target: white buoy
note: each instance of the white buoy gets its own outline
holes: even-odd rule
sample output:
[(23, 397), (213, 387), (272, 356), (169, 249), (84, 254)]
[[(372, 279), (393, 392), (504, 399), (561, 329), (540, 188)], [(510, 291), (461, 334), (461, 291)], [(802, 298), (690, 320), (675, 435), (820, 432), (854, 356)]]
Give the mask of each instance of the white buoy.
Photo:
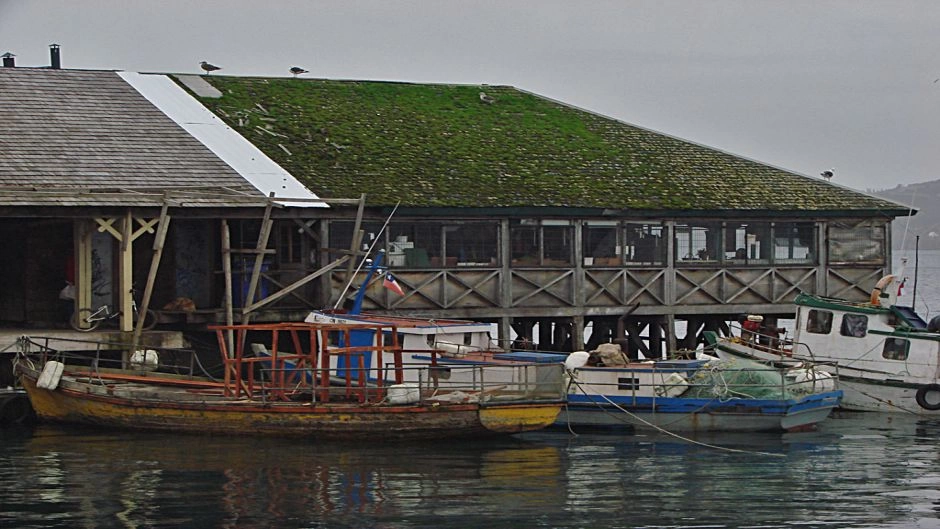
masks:
[(586, 351), (577, 351), (568, 355), (565, 361), (565, 370), (570, 371), (583, 367), (587, 362), (590, 356)]
[(387, 399), (390, 404), (412, 404), (420, 401), (420, 390), (417, 383), (402, 383), (388, 386)]
[(54, 390), (58, 385), (64, 370), (64, 364), (57, 361), (48, 361), (43, 367), (36, 384), (40, 388), (50, 390)]

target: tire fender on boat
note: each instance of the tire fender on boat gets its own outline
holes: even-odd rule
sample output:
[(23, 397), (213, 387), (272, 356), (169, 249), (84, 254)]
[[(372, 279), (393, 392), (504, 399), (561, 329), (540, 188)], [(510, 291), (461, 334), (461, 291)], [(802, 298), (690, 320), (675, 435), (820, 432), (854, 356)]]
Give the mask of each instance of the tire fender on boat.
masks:
[[(918, 405), (927, 410), (932, 411), (940, 410), (940, 384), (928, 384), (918, 389), (915, 396), (916, 401)], [(928, 401), (927, 397), (930, 392), (934, 392), (937, 394), (935, 398), (929, 401)]]
[(896, 276), (892, 274), (890, 274), (881, 278), (871, 292), (870, 301), (871, 305), (881, 305), (881, 296), (884, 289), (893, 282)]

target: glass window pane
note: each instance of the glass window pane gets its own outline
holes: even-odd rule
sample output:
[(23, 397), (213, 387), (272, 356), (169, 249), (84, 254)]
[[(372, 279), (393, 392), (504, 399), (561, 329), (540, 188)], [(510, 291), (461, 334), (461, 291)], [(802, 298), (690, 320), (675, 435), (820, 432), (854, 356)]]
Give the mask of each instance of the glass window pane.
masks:
[(573, 251), (573, 227), (569, 225), (565, 226), (542, 226), (543, 246), (543, 265), (548, 266), (571, 266)]
[(636, 223), (624, 223), (624, 256), (627, 264), (644, 265), (661, 265), (665, 263), (666, 244), (663, 238), (664, 231), (662, 226), (658, 224)]
[(867, 333), (867, 316), (852, 314), (844, 314), (840, 331), (841, 336), (856, 337), (864, 337)]
[(774, 227), (774, 262), (778, 264), (816, 264), (816, 235), (815, 225), (809, 221), (805, 223), (777, 223)]
[(676, 263), (681, 264), (692, 265), (717, 262), (719, 254), (719, 238), (721, 227), (720, 223), (700, 222), (701, 223), (680, 224), (676, 225), (675, 241)]
[(510, 243), (511, 261), (512, 266), (533, 266), (538, 264), (539, 260), (539, 249), (538, 245), (539, 231), (538, 225), (514, 225), (510, 227), (511, 245)]
[(498, 251), (498, 224), (492, 223), (470, 223), (457, 226), (446, 226), (444, 230), (445, 236), (446, 260), (445, 266), (496, 266)]
[(883, 352), (882, 354), (883, 358), (893, 360), (907, 360), (908, 358), (910, 344), (908, 340), (899, 338), (886, 338), (884, 344)]
[(829, 240), (829, 259), (831, 263), (859, 263), (884, 264), (885, 258), (885, 224), (880, 221), (863, 221), (855, 224), (839, 223), (831, 223), (828, 230)]
[(750, 221), (738, 223), (728, 223), (725, 230), (723, 259), (727, 262), (737, 264), (769, 264), (771, 251), (770, 222), (754, 222)]
[(601, 225), (585, 224), (582, 235), (583, 239), (583, 254), (585, 266), (615, 266), (620, 264), (620, 248), (617, 238), (617, 227), (615, 223)]
[(830, 334), (832, 327), (833, 313), (826, 311), (812, 309), (809, 311), (807, 319), (807, 330), (809, 333), (820, 334)]

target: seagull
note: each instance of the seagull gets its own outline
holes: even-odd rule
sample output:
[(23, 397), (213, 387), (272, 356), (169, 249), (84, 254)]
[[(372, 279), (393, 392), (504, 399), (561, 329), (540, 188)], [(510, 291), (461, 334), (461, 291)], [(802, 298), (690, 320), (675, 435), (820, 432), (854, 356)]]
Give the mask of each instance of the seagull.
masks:
[(828, 182), (834, 175), (834, 168), (822, 172), (822, 173), (819, 174)]
[(221, 68), (205, 61), (201, 61), (200, 63), (200, 67), (208, 74), (214, 71), (220, 70)]
[(296, 77), (301, 74), (302, 74), (308, 73), (308, 71), (300, 67), (295, 66), (290, 68), (290, 72)]
[(493, 97), (489, 96), (484, 92), (480, 92), (479, 95), (480, 101), (481, 101), (488, 104), (492, 104), (496, 101)]

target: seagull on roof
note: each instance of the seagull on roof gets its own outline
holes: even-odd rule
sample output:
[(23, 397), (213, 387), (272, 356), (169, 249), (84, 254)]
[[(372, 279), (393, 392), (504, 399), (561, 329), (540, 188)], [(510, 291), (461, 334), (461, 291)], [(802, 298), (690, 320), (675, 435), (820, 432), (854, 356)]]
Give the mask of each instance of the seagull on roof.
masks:
[(484, 103), (491, 104), (492, 104), (496, 101), (493, 97), (489, 96), (484, 92), (480, 92), (479, 95), (480, 101)]
[(221, 68), (212, 64), (211, 64), (206, 61), (201, 61), (200, 64), (201, 69), (202, 69), (208, 74), (214, 71), (220, 70)]
[(290, 72), (292, 73), (294, 77), (297, 77), (298, 75), (308, 73), (308, 71), (300, 67), (295, 66), (290, 68)]
[(822, 173), (819, 174), (828, 182), (834, 175), (834, 168), (822, 172)]

